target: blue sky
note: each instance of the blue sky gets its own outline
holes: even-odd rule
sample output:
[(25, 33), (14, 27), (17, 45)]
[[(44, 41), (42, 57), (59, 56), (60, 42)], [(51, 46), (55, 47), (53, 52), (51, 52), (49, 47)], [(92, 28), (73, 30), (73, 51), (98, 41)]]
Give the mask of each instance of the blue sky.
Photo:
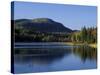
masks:
[(59, 4), (49, 4), (41, 3), (25, 2), (14, 2), (14, 19), (28, 19), (43, 18), (48, 18), (53, 19), (53, 20), (61, 23), (65, 26), (74, 30), (77, 29), (77, 30), (82, 29), (80, 28), (84, 26), (88, 27), (92, 27), (90, 26), (96, 27), (97, 23), (97, 7), (95, 6), (87, 6), (73, 5), (69, 5), (65, 4), (67, 5)]

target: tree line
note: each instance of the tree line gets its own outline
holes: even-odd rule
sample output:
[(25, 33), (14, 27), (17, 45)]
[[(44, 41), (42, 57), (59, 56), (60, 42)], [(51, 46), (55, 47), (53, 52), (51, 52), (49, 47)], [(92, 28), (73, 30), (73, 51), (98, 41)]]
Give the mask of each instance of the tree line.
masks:
[(75, 32), (71, 34), (71, 38), (72, 42), (76, 42), (85, 43), (97, 43), (97, 27), (95, 28), (93, 27), (87, 28), (84, 26), (79, 32)]
[(97, 43), (97, 26), (95, 29), (94, 27), (86, 28), (85, 26), (79, 31), (78, 31), (70, 33), (66, 33), (62, 32), (56, 33), (42, 32), (36, 32), (33, 30), (29, 30), (25, 29), (15, 28), (14, 37), (15, 35), (15, 42), (66, 42), (81, 43)]
[(69, 37), (68, 39), (69, 35), (70, 34), (60, 32), (58, 33), (53, 33), (49, 32), (51, 33), (47, 32), (36, 32), (31, 30), (21, 29), (15, 29), (15, 35), (14, 33), (15, 38), (15, 42), (67, 42), (71, 41)]

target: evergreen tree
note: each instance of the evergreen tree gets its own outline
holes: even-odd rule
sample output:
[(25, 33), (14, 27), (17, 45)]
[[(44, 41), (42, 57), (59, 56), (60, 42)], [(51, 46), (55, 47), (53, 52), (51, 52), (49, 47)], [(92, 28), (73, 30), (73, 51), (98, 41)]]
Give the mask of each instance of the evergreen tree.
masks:
[(86, 42), (87, 40), (87, 31), (85, 26), (84, 26), (81, 31), (81, 36), (82, 42)]

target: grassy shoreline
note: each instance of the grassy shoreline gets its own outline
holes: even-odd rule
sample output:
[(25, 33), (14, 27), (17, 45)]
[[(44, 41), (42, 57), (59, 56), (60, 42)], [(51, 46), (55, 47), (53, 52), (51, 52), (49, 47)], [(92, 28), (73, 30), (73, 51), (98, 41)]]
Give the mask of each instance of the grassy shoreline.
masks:
[(89, 44), (90, 47), (97, 48), (97, 44), (95, 43), (93, 44)]
[(97, 44), (95, 43), (88, 44), (86, 43), (77, 43), (69, 42), (65, 42), (65, 44), (70, 45), (87, 45), (94, 48), (97, 48)]

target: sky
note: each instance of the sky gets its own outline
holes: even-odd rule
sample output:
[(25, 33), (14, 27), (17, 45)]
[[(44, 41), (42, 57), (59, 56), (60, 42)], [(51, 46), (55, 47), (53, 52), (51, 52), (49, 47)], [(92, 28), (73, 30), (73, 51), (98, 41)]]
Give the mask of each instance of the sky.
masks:
[(60, 4), (54, 4), (46, 3), (42, 3), (26, 2), (20, 2), (16, 1), (18, 2), (14, 2), (14, 19), (28, 19), (43, 18), (49, 18), (57, 22), (59, 22), (63, 24), (65, 26), (72, 29), (73, 30), (79, 30), (83, 27), (85, 26), (88, 27), (96, 27), (97, 25), (97, 7), (95, 6), (90, 6), (76, 5)]

